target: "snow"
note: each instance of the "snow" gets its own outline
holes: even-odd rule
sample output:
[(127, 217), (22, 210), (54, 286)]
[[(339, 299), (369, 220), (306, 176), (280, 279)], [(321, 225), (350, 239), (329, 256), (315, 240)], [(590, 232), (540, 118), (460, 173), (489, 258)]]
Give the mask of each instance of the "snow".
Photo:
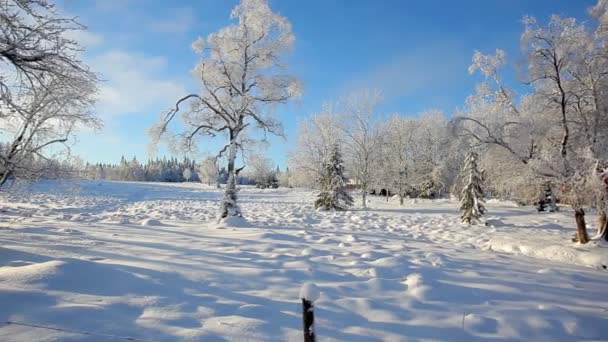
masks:
[[(230, 219), (218, 225), (216, 216), (222, 191), (196, 183), (171, 184), (99, 181), (43, 181), (0, 195), (0, 341), (96, 341), (133, 339), (151, 341), (202, 340), (301, 340), (301, 293), (315, 299), (320, 287), (324, 294), (315, 301), (315, 331), (321, 341), (433, 340), (479, 341), (494, 339), (519, 340), (608, 340), (608, 300), (605, 295), (608, 273), (602, 266), (608, 264), (608, 246), (595, 242), (582, 246), (569, 241), (575, 230), (571, 211), (565, 208), (555, 213), (537, 213), (534, 207), (520, 207), (494, 200), (487, 203), (489, 225), (461, 225), (457, 200), (423, 200), (400, 207), (397, 201), (371, 196), (368, 210), (316, 212), (313, 207), (315, 193), (297, 189), (262, 190), (246, 187), (238, 193), (244, 218)], [(595, 221), (591, 212), (587, 221)]]
[[(161, 226), (162, 224), (159, 220), (155, 219), (151, 219), (149, 218), (141, 221), (140, 224), (143, 226)], [(127, 223), (126, 221), (125, 223)]]
[(311, 282), (307, 282), (302, 286), (299, 298), (307, 300), (311, 302), (315, 302), (320, 296), (320, 292), (319, 288), (315, 284)]
[(219, 223), (217, 224), (217, 228), (238, 227), (242, 228), (249, 227), (249, 225), (245, 218), (238, 216), (228, 216), (228, 217), (221, 219)]

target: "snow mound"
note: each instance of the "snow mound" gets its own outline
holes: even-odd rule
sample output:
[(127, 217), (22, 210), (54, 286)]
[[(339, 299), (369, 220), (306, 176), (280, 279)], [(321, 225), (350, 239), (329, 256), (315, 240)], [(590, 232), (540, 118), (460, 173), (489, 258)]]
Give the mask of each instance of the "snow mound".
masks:
[(63, 233), (70, 234), (78, 235), (83, 234), (82, 232), (75, 229), (69, 228), (60, 228), (58, 231)]
[(216, 226), (218, 228), (228, 228), (226, 227), (242, 228), (251, 227), (251, 225), (244, 217), (238, 216), (231, 216), (224, 218), (219, 221)]
[(508, 237), (496, 237), (489, 240), (489, 248), (494, 251), (525, 255), (531, 257), (549, 260), (563, 263), (576, 264), (597, 268), (604, 268), (608, 263), (608, 249), (604, 248), (599, 248), (590, 244), (585, 246), (549, 245), (545, 245), (541, 243), (525, 242)]
[(320, 296), (320, 292), (319, 288), (315, 284), (311, 282), (306, 282), (302, 287), (300, 293), (300, 297), (301, 299), (305, 299), (312, 302), (316, 301)]
[(303, 250), (302, 250), (300, 254), (303, 256), (313, 256), (317, 254), (315, 250), (311, 248), (307, 248)]
[(498, 323), (495, 319), (491, 318), (484, 317), (477, 314), (466, 314), (463, 318), (463, 323), (466, 329), (474, 332), (481, 333), (497, 333)]
[(163, 226), (163, 225), (159, 220), (150, 218), (148, 218), (140, 221), (140, 225), (145, 226)]
[(493, 198), (489, 199), (488, 198), (485, 202), (488, 204), (495, 204), (508, 206), (515, 207), (519, 207), (519, 204), (518, 206), (517, 202), (510, 200), (505, 200)]
[(17, 284), (21, 287), (32, 287), (41, 289), (72, 292), (85, 294), (114, 296), (128, 294), (134, 289), (147, 292), (155, 288), (155, 285), (140, 277), (124, 270), (119, 266), (78, 259), (65, 258), (36, 263), (24, 266), (11, 267), (11, 266), (0, 267), (0, 283), (8, 283)]
[(419, 273), (412, 273), (406, 277), (404, 283), (407, 287), (407, 291), (408, 295), (412, 296), (412, 297), (422, 301), (426, 299), (426, 295), (430, 288), (429, 286), (424, 285), (422, 275)]
[(490, 218), (485, 221), (485, 225), (487, 226), (498, 227), (502, 227), (507, 226), (501, 219), (495, 218)]
[(378, 259), (389, 256), (388, 254), (384, 253), (377, 252), (373, 251), (368, 252), (362, 253), (360, 257), (363, 259)]
[(34, 283), (42, 279), (44, 279), (56, 273), (58, 269), (62, 267), (65, 263), (65, 262), (58, 260), (53, 260), (45, 262), (31, 264), (23, 266), (10, 266), (0, 267), (0, 282), (8, 282), (10, 281), (22, 283)]

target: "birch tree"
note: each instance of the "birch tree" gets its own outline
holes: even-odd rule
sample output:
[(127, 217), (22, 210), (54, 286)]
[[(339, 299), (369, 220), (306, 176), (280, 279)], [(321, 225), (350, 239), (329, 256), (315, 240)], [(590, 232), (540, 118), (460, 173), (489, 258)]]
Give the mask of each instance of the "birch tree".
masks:
[(343, 135), (338, 115), (334, 111), (332, 104), (325, 104), (321, 113), (312, 114), (310, 118), (299, 123), (296, 149), (290, 154), (290, 163), (293, 185), (300, 186), (306, 186), (314, 188), (319, 188), (319, 179), (323, 176), (325, 168), (325, 164), (336, 145), (340, 146), (344, 140)]
[(382, 97), (381, 93), (376, 90), (367, 90), (353, 93), (343, 99), (342, 109), (344, 112), (341, 125), (345, 135), (346, 157), (350, 172), (350, 176), (356, 180), (361, 190), (362, 196), (362, 204), (363, 208), (367, 208), (367, 194), (374, 180), (377, 176), (375, 164), (378, 163), (381, 140), (381, 132), (376, 109)]
[(403, 117), (398, 114), (394, 114), (383, 127), (383, 141), (381, 147), (381, 156), (378, 161), (378, 166), (381, 175), (377, 181), (378, 185), (383, 186), (397, 194), (401, 205), (403, 205), (405, 197), (410, 193), (413, 187), (410, 182), (410, 170), (412, 167), (412, 147), (414, 144), (414, 134), (417, 124), (415, 120)]
[[(197, 39), (191, 47), (200, 55), (200, 60), (193, 71), (202, 85), (201, 92), (187, 95), (177, 101), (176, 106), (162, 117), (161, 122), (149, 131), (154, 144), (163, 136), (175, 141), (174, 145), (180, 149), (193, 149), (198, 138), (202, 136), (223, 136), (228, 143), (217, 153), (219, 157), (226, 156), (228, 180), (224, 196), (220, 206), (219, 219), (231, 216), (243, 216), (237, 204), (236, 182), (238, 174), (245, 166), (237, 167), (237, 155), (244, 147), (243, 137), (249, 129), (256, 127), (261, 130), (265, 137), (268, 134), (283, 135), (282, 126), (271, 114), (273, 108), (284, 103), (300, 94), (300, 82), (293, 76), (283, 73), (284, 65), (281, 58), (293, 45), (294, 37), (288, 19), (272, 11), (266, 0), (243, 0), (232, 10), (231, 17), (237, 22), (205, 37)], [(169, 127), (176, 117), (180, 112), (185, 131), (175, 134), (170, 132)], [(188, 105), (188, 109), (182, 112), (182, 105)]]

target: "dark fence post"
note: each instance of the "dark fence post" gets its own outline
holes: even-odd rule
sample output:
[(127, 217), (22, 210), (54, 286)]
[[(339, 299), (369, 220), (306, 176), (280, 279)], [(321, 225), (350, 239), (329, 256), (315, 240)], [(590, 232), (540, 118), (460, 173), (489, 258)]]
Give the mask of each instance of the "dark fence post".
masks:
[(315, 342), (316, 338), (314, 330), (314, 306), (312, 302), (306, 299), (302, 298), (302, 305), (303, 313), (302, 311), (303, 323), (303, 328), (304, 342)]
[(303, 335), (304, 339), (304, 342), (316, 342), (316, 335), (314, 327), (314, 301), (318, 299), (320, 295), (320, 291), (315, 284), (310, 282), (304, 284), (301, 289), (300, 294), (300, 298), (302, 302)]

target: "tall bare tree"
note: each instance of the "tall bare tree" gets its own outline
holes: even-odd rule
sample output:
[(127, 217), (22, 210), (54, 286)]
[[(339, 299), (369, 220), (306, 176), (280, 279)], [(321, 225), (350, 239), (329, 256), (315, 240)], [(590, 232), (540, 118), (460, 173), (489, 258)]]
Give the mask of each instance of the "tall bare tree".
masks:
[(314, 188), (319, 188), (319, 179), (323, 176), (327, 159), (330, 157), (332, 150), (336, 145), (342, 145), (344, 140), (343, 131), (340, 126), (340, 121), (338, 116), (334, 111), (333, 104), (325, 104), (321, 113), (312, 114), (308, 119), (300, 122), (298, 127), (297, 144), (295, 149), (290, 155), (290, 165), (293, 176), (292, 182), (298, 186), (306, 186)]
[[(284, 103), (300, 93), (300, 82), (294, 77), (283, 73), (284, 66), (280, 58), (293, 45), (294, 37), (288, 19), (272, 11), (266, 0), (243, 0), (233, 9), (231, 17), (238, 22), (209, 35), (206, 39), (200, 38), (193, 43), (193, 49), (200, 54), (201, 59), (195, 68), (195, 73), (202, 86), (200, 93), (190, 94), (180, 99), (174, 108), (162, 117), (161, 122), (149, 131), (153, 142), (158, 142), (163, 135), (178, 141), (177, 147), (186, 150), (194, 148), (197, 137), (222, 135), (228, 140), (217, 156), (227, 156), (228, 183), (226, 187), (219, 214), (219, 219), (231, 216), (243, 216), (237, 204), (236, 180), (238, 172), (245, 167), (236, 168), (237, 153), (244, 148), (243, 134), (253, 125), (267, 134), (283, 135), (281, 124), (269, 114), (276, 105)], [(180, 111), (186, 131), (178, 134), (169, 133), (169, 125)], [(188, 110), (182, 112), (181, 105), (186, 103), (190, 104)]]
[(382, 96), (380, 91), (372, 90), (367, 90), (352, 93), (340, 101), (343, 112), (342, 123), (342, 127), (345, 137), (346, 153), (346, 158), (350, 171), (350, 176), (356, 180), (362, 192), (362, 206), (366, 209), (367, 203), (367, 194), (374, 180), (377, 176), (375, 164), (378, 162), (381, 142), (381, 131), (378, 117), (377, 108)]

